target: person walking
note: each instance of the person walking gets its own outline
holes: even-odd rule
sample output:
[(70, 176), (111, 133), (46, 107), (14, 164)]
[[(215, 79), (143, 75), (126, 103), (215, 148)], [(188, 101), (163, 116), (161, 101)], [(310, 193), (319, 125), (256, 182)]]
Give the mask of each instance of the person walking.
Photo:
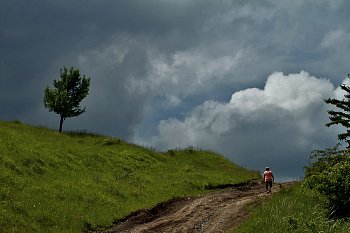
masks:
[(267, 193), (271, 193), (272, 185), (274, 181), (274, 177), (272, 172), (269, 167), (266, 167), (263, 175), (263, 181), (265, 182)]

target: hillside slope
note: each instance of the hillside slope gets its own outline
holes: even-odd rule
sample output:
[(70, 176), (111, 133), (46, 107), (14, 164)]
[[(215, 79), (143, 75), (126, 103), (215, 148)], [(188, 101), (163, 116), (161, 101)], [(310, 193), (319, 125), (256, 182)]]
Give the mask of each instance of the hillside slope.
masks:
[(196, 195), (207, 191), (207, 187), (238, 183), (259, 177), (258, 173), (245, 170), (237, 166), (221, 156), (211, 152), (203, 151), (195, 151), (190, 149), (168, 153), (161, 153), (124, 142), (118, 139), (88, 134), (60, 134), (51, 130), (27, 125), (16, 122), (0, 122), (0, 179), (1, 183), (0, 194), (0, 232), (79, 232), (99, 226), (106, 226), (138, 209), (149, 208), (174, 197)]

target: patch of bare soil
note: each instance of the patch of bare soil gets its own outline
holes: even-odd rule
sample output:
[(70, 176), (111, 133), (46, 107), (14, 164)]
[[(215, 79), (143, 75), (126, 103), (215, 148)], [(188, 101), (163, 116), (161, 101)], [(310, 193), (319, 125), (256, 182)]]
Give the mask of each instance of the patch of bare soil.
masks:
[(230, 232), (246, 219), (250, 215), (246, 208), (248, 204), (252, 204), (277, 192), (282, 188), (291, 186), (294, 183), (290, 182), (289, 183), (275, 184), (272, 190), (272, 194), (268, 194), (265, 189), (265, 185), (258, 183), (245, 184), (240, 186), (227, 188), (207, 194), (203, 196), (194, 198), (187, 198), (175, 199), (158, 205), (152, 209), (148, 210), (141, 210), (129, 216), (115, 224), (111, 229), (95, 232), (114, 233), (166, 233), (203, 233)]

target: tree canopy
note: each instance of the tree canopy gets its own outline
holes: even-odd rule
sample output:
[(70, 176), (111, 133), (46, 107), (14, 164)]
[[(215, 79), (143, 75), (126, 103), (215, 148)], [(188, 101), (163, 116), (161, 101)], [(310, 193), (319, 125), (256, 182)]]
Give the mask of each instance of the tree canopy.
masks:
[[(330, 126), (339, 124), (346, 128), (346, 132), (338, 134), (338, 139), (347, 141), (348, 145), (348, 148), (350, 148), (350, 140), (346, 140), (350, 137), (350, 87), (345, 84), (340, 84), (341, 89), (345, 91), (344, 98), (341, 100), (328, 98), (324, 101), (328, 104), (331, 104), (340, 110), (328, 110), (330, 122), (326, 124), (327, 127), (331, 127)], [(348, 73), (348, 78), (350, 78), (350, 76)]]
[(88, 95), (90, 82), (90, 78), (85, 77), (85, 75), (81, 76), (79, 69), (72, 67), (68, 70), (65, 66), (64, 68), (60, 70), (60, 80), (53, 80), (53, 88), (46, 87), (45, 91), (44, 100), (44, 105), (50, 112), (52, 111), (60, 115), (60, 120), (59, 133), (62, 129), (63, 122), (66, 118), (75, 117), (85, 112), (85, 107), (83, 108), (80, 107), (80, 102)]
[(339, 85), (344, 92), (344, 98), (340, 100), (328, 98), (325, 102), (334, 106), (333, 110), (328, 110), (330, 122), (325, 125), (328, 127), (338, 124), (346, 128), (345, 132), (338, 135), (338, 140), (346, 140), (349, 148), (341, 150), (339, 148), (340, 144), (337, 144), (335, 147), (324, 150), (317, 150), (313, 151), (310, 157), (310, 165), (305, 167), (305, 186), (316, 191), (323, 196), (330, 211), (330, 215), (343, 216), (350, 216), (350, 149), (350, 140), (347, 140), (350, 137), (350, 87), (345, 84)]

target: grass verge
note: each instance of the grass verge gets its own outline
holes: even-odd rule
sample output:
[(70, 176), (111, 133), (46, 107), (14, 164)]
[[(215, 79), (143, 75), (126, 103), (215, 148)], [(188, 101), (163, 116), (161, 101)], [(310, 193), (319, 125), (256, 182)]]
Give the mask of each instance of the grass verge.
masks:
[(97, 227), (107, 227), (117, 220), (141, 208), (149, 208), (172, 198), (200, 194), (208, 191), (206, 187), (214, 187), (227, 184), (235, 184), (259, 177), (257, 172), (248, 171), (232, 163), (223, 157), (212, 152), (189, 149), (180, 151), (174, 150), (169, 153), (161, 153), (135, 145), (128, 144), (118, 139), (84, 133), (68, 133), (62, 134), (44, 128), (34, 127), (17, 122), (0, 122), (0, 232), (81, 232)]
[(288, 189), (283, 189), (267, 201), (251, 207), (252, 214), (250, 218), (233, 232), (236, 233), (249, 233), (253, 232), (270, 233), (286, 233), (290, 232), (311, 233), (317, 232), (328, 233), (348, 233), (350, 228), (350, 221), (346, 219), (338, 220), (333, 219), (328, 219), (328, 212), (322, 204), (323, 202), (320, 197), (308, 190), (302, 187), (301, 182)]

